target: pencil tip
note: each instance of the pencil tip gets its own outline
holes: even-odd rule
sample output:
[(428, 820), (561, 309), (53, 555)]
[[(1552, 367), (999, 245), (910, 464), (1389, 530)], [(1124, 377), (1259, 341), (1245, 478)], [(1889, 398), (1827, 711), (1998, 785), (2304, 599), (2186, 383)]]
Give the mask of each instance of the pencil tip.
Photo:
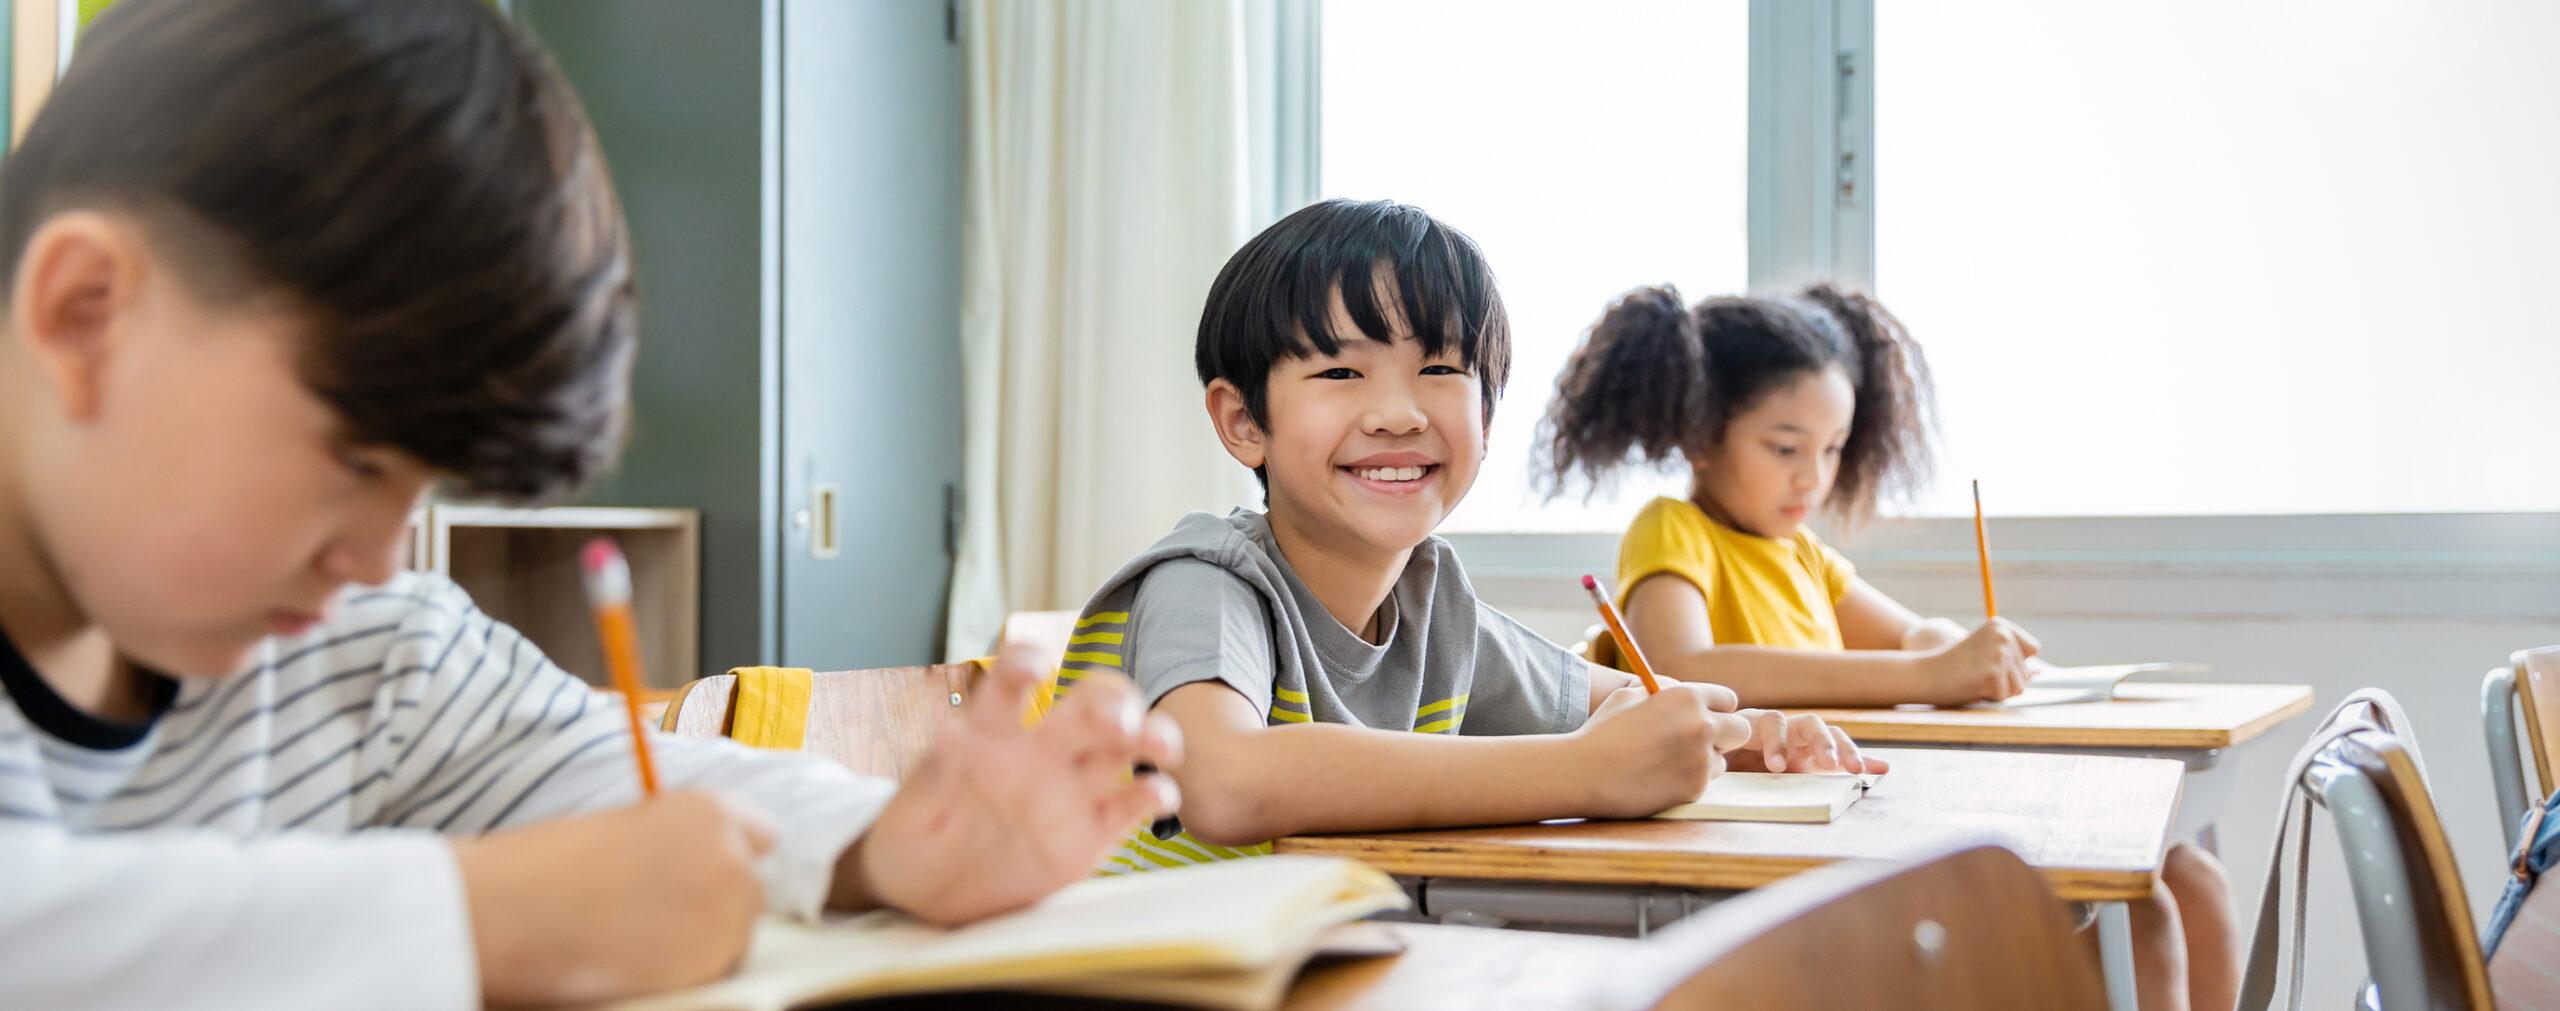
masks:
[(1588, 590), (1597, 591), (1597, 587), (1596, 578), (1592, 575), (1586, 574), (1581, 577), (1581, 584)]

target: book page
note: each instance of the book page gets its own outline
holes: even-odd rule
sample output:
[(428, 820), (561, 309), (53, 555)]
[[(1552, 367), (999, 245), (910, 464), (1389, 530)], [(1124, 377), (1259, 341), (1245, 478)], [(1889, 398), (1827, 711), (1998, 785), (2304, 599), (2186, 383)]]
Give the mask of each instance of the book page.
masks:
[(920, 925), (893, 913), (871, 913), (813, 926), (771, 917), (759, 923), (746, 963), (734, 977), (706, 987), (620, 1004), (626, 1011), (669, 1011), (716, 1008), (778, 1009), (819, 998), (841, 999), (965, 986), (991, 988), (1138, 974), (1203, 976), (1254, 971), (1302, 955), (1329, 926), (1406, 903), (1403, 891), (1386, 875), (1352, 861), (1320, 857), (1270, 856), (1079, 882), (1026, 910), (950, 931)]
[(2131, 676), (2149, 673), (2201, 673), (2211, 671), (2208, 665), (2193, 663), (2144, 663), (2050, 668), (2038, 673), (2021, 694), (1999, 703), (1984, 703), (1980, 705), (2015, 708), (2111, 699), (2118, 685)]
[(1715, 820), (1785, 822), (1829, 822), (1856, 801), (1881, 775), (1730, 772), (1712, 779), (1698, 801), (1674, 807), (1652, 817), (1667, 820)]

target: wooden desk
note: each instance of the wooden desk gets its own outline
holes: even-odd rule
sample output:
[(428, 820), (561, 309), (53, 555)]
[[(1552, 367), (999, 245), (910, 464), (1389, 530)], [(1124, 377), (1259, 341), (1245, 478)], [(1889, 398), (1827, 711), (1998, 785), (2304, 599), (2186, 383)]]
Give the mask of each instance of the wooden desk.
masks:
[(1987, 708), (1808, 709), (1861, 741), (1938, 748), (2021, 750), (2176, 759), (2186, 765), (2189, 776), (2172, 840), (2194, 840), (2209, 851), (2219, 851), (2215, 824), (2236, 783), (2237, 769), (2224, 753), (2253, 742), (2279, 724), (2311, 709), (2313, 690), (2307, 685), (2216, 683), (2129, 682), (2120, 686), (2115, 700), (2007, 709)]
[(2042, 873), (2065, 900), (2108, 902), (2147, 897), (2156, 878), (2180, 795), (2182, 769), (2165, 760), (2008, 752), (1874, 749), (1893, 764), (1893, 771), (1837, 821), (1827, 825), (1657, 821), (1587, 821), (1380, 834), (1291, 837), (1278, 840), (1277, 852), (1348, 856), (1401, 875), (1728, 889), (1755, 888), (1812, 867), (1846, 859), (1898, 859), (1960, 845), (1990, 843), (2009, 848)]
[(2119, 686), (2115, 700), (2007, 709), (1991, 708), (1806, 709), (1862, 742), (2176, 750), (2227, 749), (2246, 743), (2312, 706), (2313, 692), (2307, 685), (2131, 682)]

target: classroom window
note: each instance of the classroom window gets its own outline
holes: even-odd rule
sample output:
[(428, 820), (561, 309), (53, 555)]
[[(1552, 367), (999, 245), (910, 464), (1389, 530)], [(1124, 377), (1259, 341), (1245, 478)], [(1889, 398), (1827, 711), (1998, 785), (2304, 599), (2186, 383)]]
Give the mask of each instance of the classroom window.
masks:
[(2546, 169), (2560, 159), (2560, 119), (2549, 112), (2560, 71), (2546, 49), (2560, 33), (2560, 7), (2535, 0), (2442, 0), (2421, 4), (2050, 3), (2045, 0), (1940, 0), (1925, 4), (1876, 3), (1876, 285), (1936, 366), (1944, 429), (1943, 479), (1920, 512), (1963, 513), (1965, 479), (1979, 477), (1995, 511), (2054, 515), (2526, 511), (2560, 504), (2559, 421), (2549, 407), (2560, 347), (2544, 293), (2560, 275), (2560, 196)]
[(1632, 478), (1584, 503), (1579, 489), (1548, 503), (1529, 481), (1536, 432), (1565, 359), (1613, 297), (1637, 285), (1672, 282), (1691, 298), (1742, 290), (1746, 280), (1748, 4), (1661, 0), (1586, 0), (1574, 4), (1473, 0), (1361, 0), (1325, 5), (1321, 29), (1321, 192), (1325, 197), (1391, 198), (1418, 205), (1478, 240), (1498, 275), (1514, 332), (1513, 370), (1492, 426), (1490, 459), (1468, 499), (1444, 526), (1451, 531), (1617, 530), (1652, 493), (1684, 494), (1686, 474)]

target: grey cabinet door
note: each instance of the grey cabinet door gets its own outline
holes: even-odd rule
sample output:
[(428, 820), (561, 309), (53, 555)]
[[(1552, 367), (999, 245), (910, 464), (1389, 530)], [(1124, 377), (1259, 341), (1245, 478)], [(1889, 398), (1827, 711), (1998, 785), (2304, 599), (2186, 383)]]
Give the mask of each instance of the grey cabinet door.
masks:
[[(781, 663), (825, 669), (914, 664), (936, 659), (951, 565), (946, 532), (949, 498), (960, 477), (958, 310), (962, 101), (961, 51), (949, 37), (945, 0), (781, 0), (780, 121), (781, 500), (786, 518), (808, 510), (807, 523), (787, 522), (782, 540)], [(832, 488), (832, 531), (819, 494)]]

